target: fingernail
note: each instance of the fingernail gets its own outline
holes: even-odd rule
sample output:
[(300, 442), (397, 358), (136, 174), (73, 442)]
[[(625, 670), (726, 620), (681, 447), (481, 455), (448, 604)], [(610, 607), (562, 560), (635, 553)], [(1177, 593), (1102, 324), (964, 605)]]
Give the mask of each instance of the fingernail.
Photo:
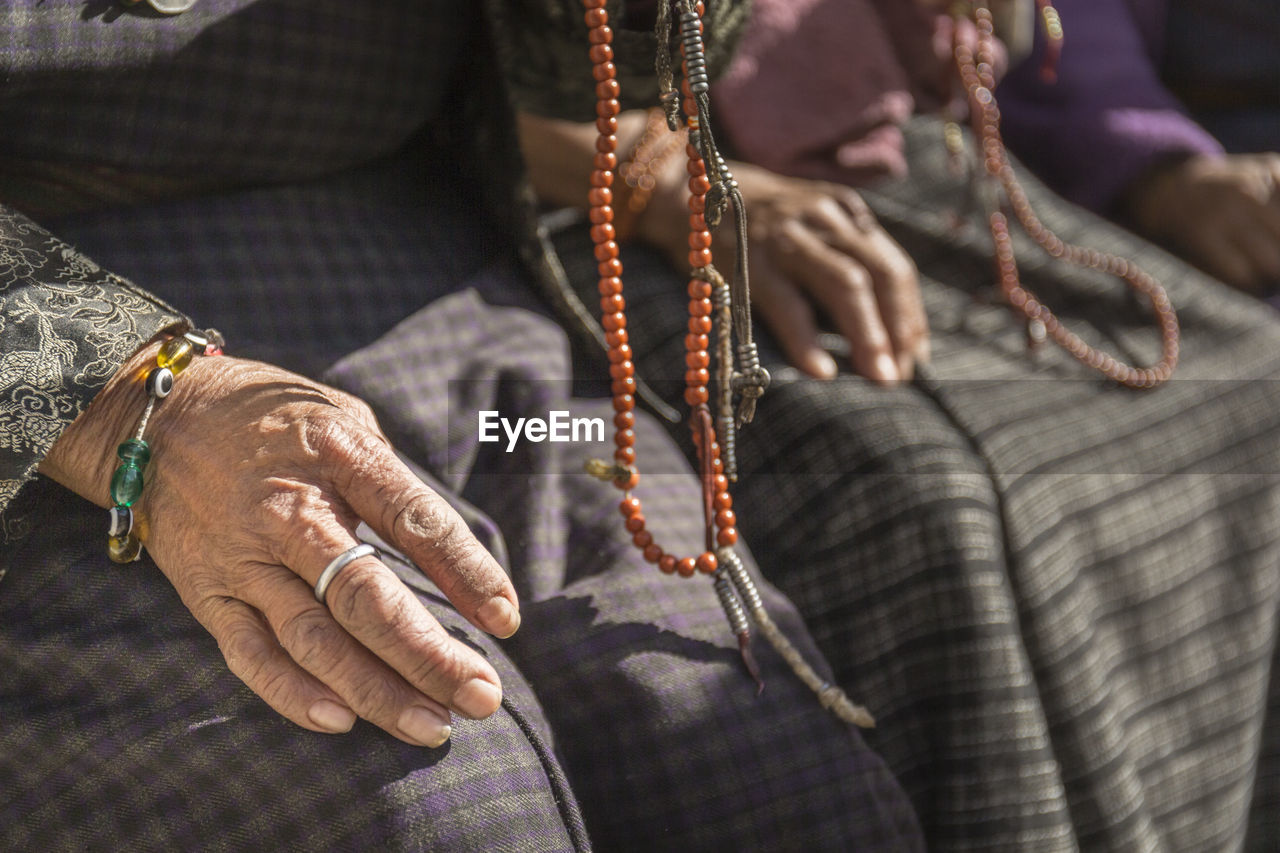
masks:
[(810, 364), (815, 375), (819, 378), (824, 379), (830, 379), (835, 377), (838, 372), (838, 367), (834, 359), (824, 350), (815, 350), (811, 359)]
[(931, 360), (931, 346), (929, 338), (925, 338), (920, 341), (915, 350), (915, 361), (920, 364), (928, 364)]
[(401, 733), (410, 739), (430, 747), (438, 747), (448, 740), (451, 734), (451, 726), (433, 711), (419, 706), (414, 706), (405, 710), (398, 719), (397, 726)]
[(467, 682), (455, 693), (451, 704), (453, 708), (465, 716), (475, 719), (487, 718), (499, 707), (501, 700), (501, 691), (490, 682), (477, 678)]
[(487, 631), (497, 637), (504, 639), (513, 635), (519, 628), (521, 621), (519, 612), (505, 596), (494, 596), (479, 609), (476, 615), (478, 620)]
[(874, 368), (876, 375), (874, 378), (886, 384), (893, 384), (899, 381), (900, 377), (897, 365), (892, 357), (886, 353), (882, 353), (875, 359)]
[(322, 699), (313, 703), (308, 710), (308, 716), (312, 723), (325, 730), (334, 733), (343, 733), (349, 731), (355, 723), (356, 715), (349, 709), (330, 700)]

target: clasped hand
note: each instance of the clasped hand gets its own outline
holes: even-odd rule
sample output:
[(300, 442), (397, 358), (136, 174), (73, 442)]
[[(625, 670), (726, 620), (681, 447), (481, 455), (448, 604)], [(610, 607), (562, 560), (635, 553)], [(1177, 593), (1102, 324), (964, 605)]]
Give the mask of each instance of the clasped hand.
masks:
[[(784, 176), (745, 163), (730, 164), (748, 211), (748, 241), (753, 303), (790, 362), (813, 377), (834, 378), (838, 365), (819, 343), (819, 316), (825, 316), (848, 342), (853, 370), (885, 385), (912, 379), (916, 364), (929, 359), (928, 326), (914, 262), (883, 229), (857, 191), (841, 185)], [(685, 264), (687, 231), (680, 230), (684, 222), (682, 184), (667, 179), (661, 199), (655, 198), (639, 224), (640, 238), (666, 250), (676, 264)], [(733, 249), (733, 230), (726, 222), (716, 231), (716, 256), (722, 266), (729, 264)]]

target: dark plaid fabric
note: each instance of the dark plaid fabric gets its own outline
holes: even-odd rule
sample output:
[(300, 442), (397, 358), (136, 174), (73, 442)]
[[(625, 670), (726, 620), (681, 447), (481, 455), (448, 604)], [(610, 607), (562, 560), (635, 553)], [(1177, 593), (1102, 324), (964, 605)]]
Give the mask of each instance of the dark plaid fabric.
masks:
[(128, 208), (127, 217), (108, 210), (52, 219), (49, 226), (85, 252), (182, 307), (204, 325), (214, 325), (226, 335), (235, 354), (269, 361), (315, 376), (352, 350), (368, 345), (427, 302), (469, 280), (493, 258), (511, 250), (486, 229), (465, 184), (456, 179), (448, 162), (415, 149), (324, 180)]
[[(770, 687), (755, 700), (706, 584), (658, 577), (620, 538), (615, 495), (576, 474), (586, 448), (542, 444), (511, 455), (474, 442), (473, 411), (484, 404), (529, 413), (564, 401), (565, 345), (506, 267), (488, 265), (499, 249), (459, 202), (488, 185), (452, 186), (392, 164), (321, 183), (140, 207), (49, 224), (92, 256), (230, 333), (238, 349), (318, 372), (434, 298), (431, 309), (331, 370), (330, 378), (371, 398), (399, 443), (454, 499), (513, 574), (526, 601), (526, 628), (500, 648), (476, 636), (423, 588), (426, 605), (481, 646), (504, 675), (510, 701), (491, 723), (461, 725), (447, 754), (408, 749), (364, 727), (346, 739), (311, 735), (279, 721), (235, 681), (152, 567), (110, 568), (99, 554), (100, 516), (47, 485), (28, 491), (35, 534), (2, 556), (11, 569), (0, 590), (0, 847), (564, 849), (580, 838), (574, 795), (601, 847), (911, 849), (914, 821), (895, 783), (857, 735), (834, 727), (766, 650), (759, 650)], [(911, 795), (937, 849), (1267, 849), (1280, 831), (1280, 723), (1271, 672), (1276, 629), (1274, 324), (1256, 308), (1123, 235), (1037, 197), (1050, 224), (1123, 250), (1166, 280), (1186, 322), (1183, 380), (1152, 395), (1107, 389), (1053, 350), (1029, 359), (1005, 310), (978, 302), (991, 268), (981, 228), (951, 228), (965, 188), (944, 168), (936, 126), (912, 129), (913, 179), (868, 195), (924, 271), (938, 367), (913, 387), (886, 392), (850, 378), (818, 387), (780, 369), (758, 425), (743, 436), (742, 525), (775, 580), (800, 602), (843, 683), (881, 717), (872, 741)], [(107, 3), (12, 3), (1, 11), (3, 198), (50, 202), (50, 209), (183, 195), (213, 184), (302, 179), (387, 154), (436, 109), (449, 60), (476, 48), (383, 3), (205, 0), (189, 15), (166, 19)], [(1027, 276), (1052, 304), (1071, 304), (1097, 338), (1149, 358), (1155, 335), (1096, 279), (1031, 262)], [(636, 255), (628, 295), (648, 375), (676, 370), (683, 283)], [(647, 514), (665, 542), (693, 545), (691, 485), (645, 425)], [(808, 648), (794, 612), (770, 592), (777, 618)], [(494, 124), (485, 150), (511, 152)], [(488, 88), (493, 80), (474, 76), (456, 89)]]
[[(1220, 287), (1150, 246), (1031, 187), (1030, 194), (1044, 221), (1066, 237), (1134, 259), (1166, 284), (1183, 322), (1183, 360), (1174, 383), (1148, 394), (1111, 387), (1052, 347), (1032, 354), (1009, 310), (990, 301), (990, 239), (969, 201), (967, 183), (948, 169), (939, 123), (921, 118), (908, 129), (912, 177), (864, 193), (878, 215), (919, 264), (934, 338), (934, 364), (911, 386), (884, 390), (850, 375), (825, 384), (801, 379), (770, 349), (767, 360), (775, 379), (756, 421), (739, 438), (743, 476), (734, 507), (766, 574), (794, 599), (846, 688), (871, 706), (880, 725), (869, 737), (917, 804), (931, 850), (1273, 850), (1280, 835), (1280, 688), (1274, 673), (1280, 588), (1280, 326), (1270, 309)], [(1018, 251), (1028, 285), (1086, 337), (1132, 359), (1155, 360), (1159, 336), (1119, 283), (1050, 261), (1023, 240)], [(632, 250), (627, 256), (629, 320), (642, 374), (651, 379), (680, 375), (684, 289), (654, 256)], [(595, 283), (577, 237), (564, 236), (562, 253), (586, 295)]]
[(434, 3), (420, 13), (388, 0), (352, 4), (338, 0), (202, 0), (180, 16), (161, 16), (142, 3), (129, 8), (108, 0), (15, 0), (0, 7), (0, 128), (0, 181), (7, 203), (28, 209), (22, 200), (30, 196), (46, 208), (76, 204), (75, 191), (85, 185), (120, 194), (131, 182), (111, 180), (115, 173), (139, 177), (135, 189), (143, 198), (165, 193), (164, 177), (180, 180), (178, 187), (289, 181), (325, 175), (395, 151), (426, 122), (438, 116), (472, 32), (475, 16), (464, 4)]
[(42, 480), (24, 495), (34, 506), (35, 534), (0, 557), (9, 571), (0, 596), (0, 805), (0, 848), (7, 850), (446, 850), (563, 851), (588, 847), (579, 811), (552, 748), (553, 738), (536, 698), (497, 643), (473, 629), (412, 571), (400, 571), (444, 625), (482, 651), (503, 678), (504, 704), (491, 720), (476, 722), (455, 718), (451, 741), (439, 751), (411, 747), (364, 723), (338, 738), (307, 732), (278, 716), (225, 668), (215, 642), (191, 616), (150, 559), (126, 568), (107, 563), (102, 550), (102, 511)]
[[(132, 209), (126, 221), (113, 211), (58, 221), (58, 231), (137, 281), (147, 282), (229, 333), (237, 350), (278, 357), (365, 397), (398, 448), (462, 508), (473, 529), (510, 571), (524, 601), (522, 631), (502, 645), (483, 640), (416, 579), (430, 608), (485, 650), (503, 675), (509, 698), (495, 723), (464, 724), (446, 755), (404, 748), (364, 726), (352, 738), (316, 736), (279, 721), (227, 673), (214, 645), (176, 603), (152, 566), (113, 569), (100, 554), (99, 513), (68, 509), (66, 496), (49, 487), (33, 534), (1, 590), (0, 670), (0, 714), (7, 720), (0, 755), (29, 758), (0, 765), (0, 791), (60, 791), (31, 819), (29, 795), (0, 806), (0, 847), (37, 838), (70, 847), (92, 830), (103, 844), (168, 848), (218, 825), (228, 847), (511, 849), (569, 846), (576, 797), (591, 841), (603, 849), (920, 849), (915, 813), (893, 777), (857, 733), (831, 719), (767, 646), (755, 644), (768, 687), (758, 698), (707, 579), (667, 578), (643, 562), (621, 528), (617, 491), (581, 474), (583, 458), (607, 455), (609, 445), (525, 444), (515, 453), (477, 441), (475, 411), (488, 408), (516, 418), (563, 407), (579, 417), (611, 415), (607, 401), (570, 400), (568, 343), (509, 264), (487, 265), (475, 215), (456, 201), (453, 184), (409, 160), (393, 161), (327, 182)], [(699, 541), (696, 484), (682, 461), (657, 426), (645, 420), (637, 431), (648, 474), (640, 489), (650, 526), (669, 548), (693, 554)], [(173, 733), (224, 716), (237, 723), (198, 725), (205, 738), (233, 737), (236, 748), (184, 756), (177, 768), (148, 772), (146, 762), (168, 760), (170, 738), (124, 767), (80, 757), (110, 750), (100, 739), (127, 749), (142, 716)], [(790, 636), (820, 662), (793, 607), (770, 589), (767, 604)], [(41, 669), (56, 664), (101, 673), (69, 698), (62, 678), (44, 679)], [(77, 772), (83, 784), (64, 791), (48, 782)], [(222, 774), (218, 757), (233, 751), (240, 773)], [(49, 628), (50, 621), (77, 627), (74, 644)], [(80, 519), (60, 540), (55, 515)], [(101, 624), (111, 637), (100, 653), (92, 642)], [(124, 786), (114, 773), (158, 782)], [(167, 810), (168, 822), (129, 818)], [(181, 639), (181, 655), (167, 655), (170, 635)], [(63, 745), (53, 736), (67, 726), (77, 731)], [(192, 805), (208, 785), (209, 811)], [(169, 810), (156, 805), (175, 784)], [(288, 798), (294, 784), (306, 787), (306, 797)], [(551, 783), (563, 771), (571, 793)], [(103, 727), (77, 730), (100, 715)]]

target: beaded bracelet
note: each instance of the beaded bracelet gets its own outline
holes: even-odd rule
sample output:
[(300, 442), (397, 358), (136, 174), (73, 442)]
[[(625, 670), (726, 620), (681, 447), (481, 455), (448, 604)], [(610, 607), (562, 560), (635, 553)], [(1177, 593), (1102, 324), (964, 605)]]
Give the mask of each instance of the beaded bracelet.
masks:
[(158, 401), (168, 396), (173, 387), (175, 377), (188, 367), (196, 353), (206, 356), (221, 355), (224, 342), (217, 330), (209, 329), (202, 333), (190, 332), (166, 341), (157, 354), (155, 367), (148, 371), (145, 381), (148, 400), (133, 437), (119, 445), (117, 452), (120, 463), (111, 480), (109, 497), (113, 505), (109, 510), (108, 554), (113, 563), (128, 563), (140, 560), (143, 548), (140, 537), (134, 533), (133, 505), (141, 495), (144, 484), (144, 471), (151, 457), (150, 447), (143, 437), (150, 418)]

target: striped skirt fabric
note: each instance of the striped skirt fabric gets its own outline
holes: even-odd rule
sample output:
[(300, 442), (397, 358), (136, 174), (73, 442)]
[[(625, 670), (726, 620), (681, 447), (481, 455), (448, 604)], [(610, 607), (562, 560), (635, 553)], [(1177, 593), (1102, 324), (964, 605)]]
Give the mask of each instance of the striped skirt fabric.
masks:
[[(828, 383), (801, 378), (766, 340), (765, 361), (775, 378), (756, 419), (738, 438), (741, 472), (734, 507), (763, 572), (795, 601), (845, 688), (871, 706), (880, 724), (869, 737), (916, 804), (931, 850), (1273, 851), (1280, 839), (1280, 684), (1275, 673), (1280, 584), (1280, 327), (1272, 309), (1226, 289), (1144, 242), (1061, 201), (1028, 179), (1034, 209), (1061, 237), (1134, 260), (1164, 283), (1182, 321), (1182, 360), (1173, 382), (1151, 393), (1113, 387), (1051, 345), (1029, 351), (1024, 326), (995, 299), (991, 241), (965, 178), (949, 168), (939, 121), (918, 118), (906, 129), (911, 176), (863, 192), (882, 222), (918, 264), (933, 336), (933, 362), (909, 385), (883, 389), (847, 373)], [(1124, 359), (1149, 364), (1159, 356), (1159, 336), (1150, 316), (1118, 281), (1052, 261), (1021, 237), (1016, 248), (1024, 282), (1074, 330)], [(626, 256), (631, 338), (642, 377), (675, 394), (682, 385), (684, 285), (655, 255), (633, 248)], [(571, 278), (585, 296), (594, 290), (581, 234), (557, 236)], [(689, 449), (684, 427), (671, 428)]]

